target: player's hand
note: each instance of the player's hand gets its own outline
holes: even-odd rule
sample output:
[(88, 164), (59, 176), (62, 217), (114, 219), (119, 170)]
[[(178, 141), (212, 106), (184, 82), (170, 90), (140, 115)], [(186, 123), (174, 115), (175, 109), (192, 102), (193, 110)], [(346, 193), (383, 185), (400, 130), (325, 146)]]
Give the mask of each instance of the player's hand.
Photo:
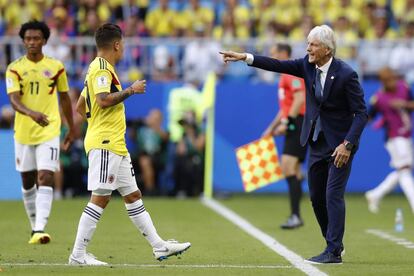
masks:
[(274, 127), (270, 126), (267, 128), (266, 129), (262, 134), (262, 138), (263, 137), (271, 136), (273, 132), (273, 128)]
[(66, 134), (64, 138), (63, 145), (62, 144), (62, 149), (63, 151), (67, 151), (70, 147), (72, 144), (74, 140), (74, 131), (70, 129), (69, 130)]
[(138, 80), (134, 82), (130, 87), (131, 88), (133, 93), (136, 94), (138, 94), (145, 93), (146, 89), (146, 80)]
[(49, 122), (46, 115), (40, 112), (34, 111), (32, 111), (29, 116), (38, 124), (43, 127), (47, 126), (49, 123)]
[(231, 51), (220, 51), (219, 53), (221, 54), (224, 62), (226, 63), (230, 61), (238, 61), (242, 60), (242, 61), (246, 60), (247, 56), (245, 53), (239, 53)]
[(287, 125), (282, 123), (283, 124), (278, 125), (278, 127), (276, 127), (273, 133), (276, 136), (282, 135), (286, 134), (287, 130)]
[(340, 168), (348, 163), (349, 158), (351, 154), (351, 151), (347, 150), (344, 144), (342, 143), (338, 146), (337, 146), (333, 154), (332, 153), (332, 157), (335, 157), (334, 161), (334, 165), (338, 168)]

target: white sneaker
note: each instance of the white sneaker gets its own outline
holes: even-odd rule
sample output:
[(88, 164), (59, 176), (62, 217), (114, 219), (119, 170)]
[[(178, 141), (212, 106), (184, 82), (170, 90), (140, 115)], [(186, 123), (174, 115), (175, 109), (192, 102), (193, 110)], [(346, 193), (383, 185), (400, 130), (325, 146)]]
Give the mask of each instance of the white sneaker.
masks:
[(369, 191), (365, 193), (365, 196), (367, 200), (368, 204), (368, 208), (370, 212), (374, 213), (378, 213), (379, 211), (379, 204), (380, 200), (377, 197), (373, 196), (372, 192)]
[(71, 265), (85, 265), (96, 266), (109, 265), (105, 262), (99, 261), (94, 255), (90, 253), (86, 253), (83, 260), (75, 258), (72, 254), (69, 256), (69, 260), (68, 264)]
[(154, 248), (153, 251), (154, 258), (160, 261), (164, 260), (171, 256), (175, 255), (179, 255), (181, 254), (189, 248), (191, 247), (191, 243), (187, 242), (183, 243), (179, 243), (175, 240), (169, 240), (165, 241), (164, 246), (160, 248)]

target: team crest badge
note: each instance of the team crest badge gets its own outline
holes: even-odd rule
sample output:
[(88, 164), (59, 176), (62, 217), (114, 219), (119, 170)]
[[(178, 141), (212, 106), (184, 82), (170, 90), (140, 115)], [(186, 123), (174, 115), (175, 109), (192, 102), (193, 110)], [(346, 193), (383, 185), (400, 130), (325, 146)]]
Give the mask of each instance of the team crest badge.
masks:
[(108, 179), (108, 183), (111, 184), (113, 183), (115, 178), (113, 174), (109, 175)]
[(46, 69), (43, 73), (44, 76), (48, 78), (50, 78), (52, 75), (53, 74), (49, 71), (47, 70)]

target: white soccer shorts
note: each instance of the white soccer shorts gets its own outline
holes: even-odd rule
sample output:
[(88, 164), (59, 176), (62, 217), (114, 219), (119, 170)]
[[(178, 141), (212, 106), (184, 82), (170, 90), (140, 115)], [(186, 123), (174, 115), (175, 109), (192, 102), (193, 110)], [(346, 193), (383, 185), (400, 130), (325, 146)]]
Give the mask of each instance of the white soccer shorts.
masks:
[(104, 149), (92, 149), (88, 155), (89, 164), (88, 175), (88, 189), (93, 194), (102, 196), (111, 194), (113, 190), (117, 190), (123, 197), (138, 190), (136, 182), (135, 175), (129, 153), (127, 156), (121, 156)]
[(390, 166), (396, 169), (399, 169), (407, 166), (412, 167), (413, 163), (413, 143), (411, 138), (401, 137), (395, 137), (390, 139), (386, 142), (385, 146), (391, 158)]
[(59, 170), (59, 160), (60, 148), (59, 150), (60, 143), (59, 136), (38, 145), (28, 145), (19, 143), (15, 139), (15, 158), (16, 170), (20, 172), (26, 172), (36, 170), (46, 170), (55, 172)]

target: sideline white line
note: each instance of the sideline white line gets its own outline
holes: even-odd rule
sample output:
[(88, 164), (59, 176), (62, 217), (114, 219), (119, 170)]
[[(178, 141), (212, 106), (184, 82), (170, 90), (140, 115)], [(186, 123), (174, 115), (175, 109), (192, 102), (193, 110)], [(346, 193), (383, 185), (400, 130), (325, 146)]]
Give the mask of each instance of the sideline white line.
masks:
[(213, 199), (204, 198), (202, 201), (205, 205), (224, 217), (243, 230), (254, 238), (260, 241), (269, 248), (290, 262), (292, 265), (306, 274), (312, 276), (327, 276), (327, 274), (321, 271), (317, 268), (309, 264), (304, 262), (303, 258), (292, 251), (272, 237), (254, 226), (246, 220), (228, 208)]
[(397, 237), (390, 234), (384, 231), (377, 229), (369, 229), (365, 230), (366, 233), (374, 235), (381, 238), (392, 242), (398, 245), (404, 246), (405, 248), (410, 249), (414, 249), (414, 242), (412, 242), (406, 239)]
[[(109, 264), (102, 267), (126, 267), (149, 268), (223, 268), (246, 269), (289, 269), (293, 266), (285, 265), (248, 265), (214, 264), (205, 264), (183, 265), (176, 265), (172, 264), (168, 265), (156, 264)], [(60, 263), (0, 263), (0, 267), (13, 266), (59, 266), (78, 267), (71, 265)]]

